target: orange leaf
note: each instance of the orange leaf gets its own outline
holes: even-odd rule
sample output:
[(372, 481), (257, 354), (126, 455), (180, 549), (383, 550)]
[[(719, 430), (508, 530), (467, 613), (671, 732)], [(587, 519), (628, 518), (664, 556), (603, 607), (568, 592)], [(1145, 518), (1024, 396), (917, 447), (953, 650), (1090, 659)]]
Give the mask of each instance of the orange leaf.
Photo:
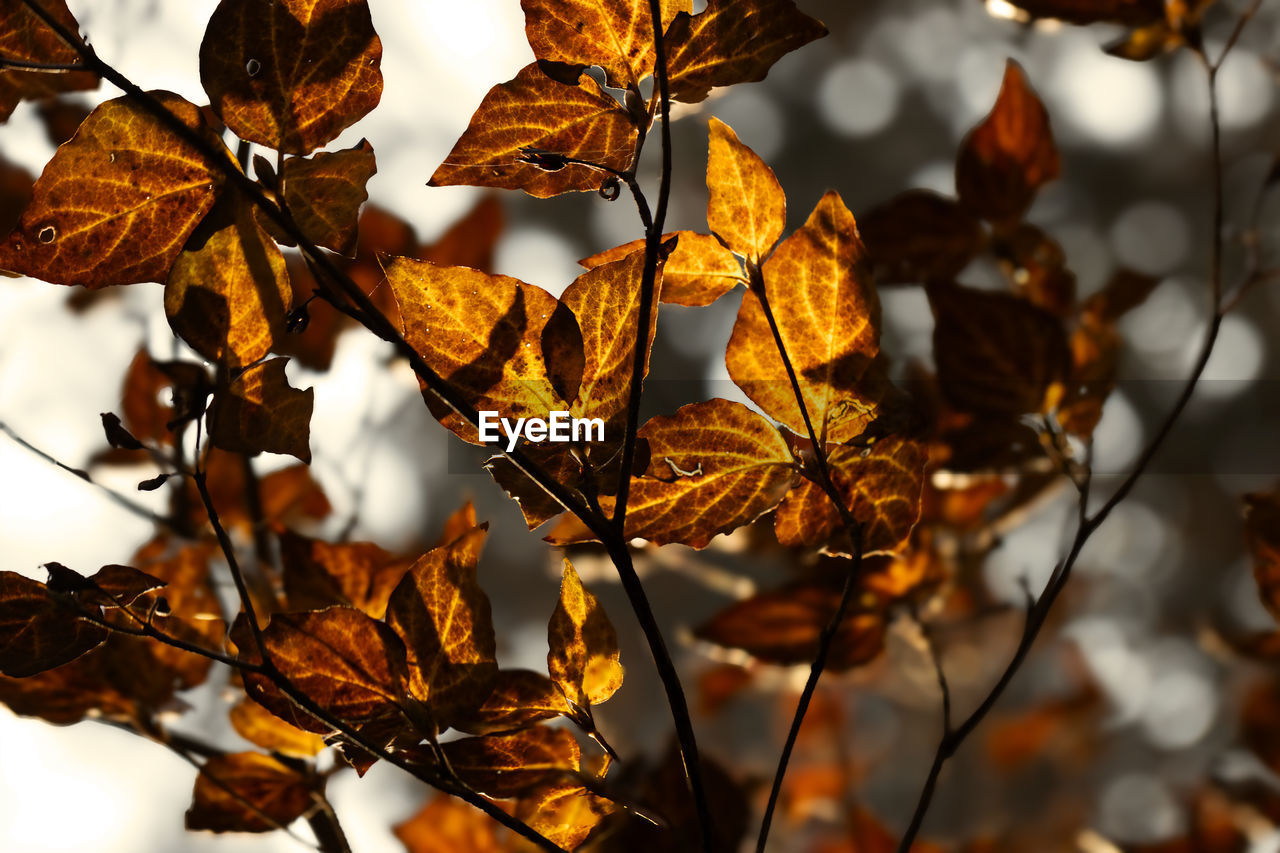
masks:
[[(0, 55), (15, 61), (49, 64), (72, 64), (80, 61), (79, 54), (67, 44), (23, 3), (10, 1), (0, 7)], [(88, 72), (71, 72), (51, 73), (6, 69), (0, 71), (0, 122), (6, 121), (22, 99), (42, 98), (59, 93), (98, 88), (98, 76)], [(70, 33), (79, 33), (80, 27), (63, 0), (41, 0), (41, 7)]]
[(215, 395), (209, 414), (210, 441), (223, 449), (252, 456), (264, 452), (293, 455), (309, 465), (311, 458), (309, 440), (314, 391), (311, 387), (303, 391), (291, 387), (285, 374), (286, 358), (274, 358), (248, 368)]
[(511, 670), (499, 670), (494, 680), (492, 692), (482, 705), (463, 720), (456, 723), (455, 727), (470, 734), (485, 734), (500, 733), (525, 728), (535, 723), (573, 713), (564, 695), (549, 677), (530, 670), (515, 669)]
[[(662, 236), (664, 244), (674, 238), (678, 240), (676, 247), (666, 259), (662, 273), (661, 301), (693, 307), (708, 305), (745, 280), (740, 262), (712, 236), (689, 231), (677, 231)], [(580, 264), (589, 269), (624, 258), (644, 248), (645, 242), (643, 238), (580, 260)]]
[(764, 80), (773, 65), (784, 55), (828, 33), (822, 23), (800, 12), (791, 0), (711, 0), (704, 11), (691, 17), (687, 12), (676, 17), (666, 34), (671, 96), (687, 103), (696, 103), (705, 99), (713, 87)]
[(616, 632), (605, 612), (594, 595), (584, 588), (573, 566), (565, 558), (560, 598), (548, 626), (548, 672), (568, 700), (579, 708), (588, 709), (609, 699), (622, 685), (623, 669), (620, 663)]
[(383, 47), (374, 30), (366, 0), (222, 0), (210, 19), (200, 50), (200, 77), (216, 113), (238, 137), (287, 153), (305, 154), (327, 143), (379, 104), (383, 85), (380, 67)]
[(258, 746), (270, 751), (297, 758), (308, 758), (317, 755), (325, 746), (323, 739), (318, 735), (301, 730), (280, 719), (255, 702), (245, 699), (237, 703), (229, 713), (229, 719), (237, 734)]
[(960, 271), (983, 247), (985, 238), (980, 221), (956, 202), (927, 190), (910, 190), (873, 209), (860, 220), (860, 232), (878, 281), (909, 283), (948, 279)]
[[(188, 236), (212, 206), (223, 176), (200, 153), (126, 96), (101, 103), (46, 165), (19, 223), (0, 250), (0, 268), (60, 284), (80, 285), (93, 289), (109, 285), (164, 280)], [(221, 148), (221, 141), (202, 125), (198, 109), (173, 93), (158, 91), (149, 93), (184, 124), (207, 137), (210, 144)]]
[[(826, 193), (803, 226), (779, 246), (763, 267), (764, 293), (774, 311), (781, 338), (799, 380), (807, 412), (820, 439), (839, 443), (860, 435), (874, 416), (875, 406), (860, 383), (879, 350), (880, 304), (864, 265), (864, 252), (853, 217), (836, 192)], [(747, 292), (725, 356), (730, 376), (760, 407), (801, 436), (808, 432), (764, 311), (756, 292)]]
[(991, 112), (962, 142), (956, 165), (956, 184), (961, 202), (973, 213), (993, 221), (1017, 219), (1026, 211), (1039, 187), (1058, 177), (1060, 170), (1059, 155), (1051, 133), (1048, 113), (1029, 83), (1020, 65), (1009, 59), (999, 95)]
[[(895, 435), (876, 442), (866, 450), (852, 446), (838, 446), (828, 450), (828, 462), (834, 483), (854, 518), (864, 526), (863, 555), (900, 552), (906, 547), (910, 533), (920, 516), (925, 464), (929, 457), (924, 444)], [(807, 479), (791, 490), (778, 508), (775, 519), (775, 530), (781, 544), (812, 546), (823, 544), (842, 528), (841, 516), (819, 484)]]
[(535, 787), (573, 776), (579, 768), (580, 750), (577, 741), (568, 730), (536, 726), (513, 734), (460, 739), (443, 745), (443, 751), (451, 768), (470, 787), (489, 796), (502, 798), (520, 796)]
[(705, 547), (716, 534), (730, 531), (748, 523), (777, 504), (791, 484), (795, 466), (788, 444), (769, 422), (741, 404), (719, 399), (683, 406), (675, 415), (654, 417), (640, 431), (640, 437), (648, 443), (651, 462), (644, 476), (632, 480), (627, 517), (627, 534), (662, 544), (678, 542), (697, 548)]
[(356, 147), (336, 152), (320, 152), (307, 159), (291, 158), (285, 160), (281, 177), (285, 202), (303, 234), (318, 245), (348, 256), (354, 255), (357, 241), (357, 225), (360, 206), (367, 200), (366, 183), (376, 172), (376, 159), (371, 145), (364, 139)]
[(185, 815), (186, 829), (191, 830), (265, 832), (286, 826), (312, 808), (315, 802), (310, 785), (305, 778), (272, 757), (254, 752), (243, 752), (211, 757), (205, 761), (196, 780), (192, 804)]
[(472, 118), (469, 126), (429, 182), (431, 186), (470, 185), (522, 190), (536, 197), (547, 197), (570, 191), (597, 191), (605, 179), (597, 169), (571, 164), (551, 172), (522, 159), (522, 149), (529, 148), (592, 162), (623, 171), (631, 164), (637, 130), (629, 114), (589, 76), (577, 77), (574, 84), (558, 82), (545, 75), (535, 63), (523, 68), (514, 79), (491, 88)]
[(498, 669), (495, 657), (496, 645), (489, 600), (477, 582), (476, 566), (486, 533), (485, 528), (476, 528), (450, 545), (432, 550), (416, 561), (392, 593), (387, 608), (386, 622), (402, 637), (408, 650), (410, 692), (426, 706), (440, 731), (451, 725), (456, 718), (466, 718), (489, 697)]
[(376, 619), (383, 619), (391, 593), (413, 561), (394, 555), (369, 542), (347, 542), (333, 544), (286, 531), (280, 535), (281, 557), (285, 595), (290, 609), (323, 609), (337, 604), (353, 607)]
[(205, 358), (235, 368), (252, 364), (270, 352), (274, 338), (280, 335), (291, 294), (283, 254), (262, 228), (246, 202), (234, 200), (211, 213), (173, 264), (166, 285), (164, 299), (166, 315), (173, 330)]
[(0, 572), (0, 673), (13, 677), (27, 677), (68, 663), (103, 643), (107, 637), (107, 629), (78, 617), (76, 604), (56, 598), (43, 584), (12, 572)]
[(516, 816), (552, 842), (568, 850), (574, 850), (582, 843), (601, 820), (617, 809), (611, 801), (593, 793), (575, 782), (560, 782), (540, 788), (518, 801)]
[(1275, 617), (1280, 620), (1280, 490), (1267, 493), (1255, 493), (1244, 496), (1246, 537), (1252, 558), (1254, 575), (1257, 582), (1262, 602)]
[(748, 263), (759, 265), (780, 237), (786, 223), (786, 201), (784, 193), (773, 172), (752, 150), (740, 142), (734, 132), (728, 125), (713, 117), (709, 123), (710, 131), (709, 154), (706, 180), (709, 193), (708, 224), (712, 232), (731, 250), (747, 259)]
[(487, 815), (459, 800), (447, 795), (439, 795), (410, 819), (393, 827), (393, 832), (409, 853), (499, 853), (503, 850), (494, 831), (496, 824)]
[[(582, 68), (595, 65), (605, 69), (608, 85), (621, 89), (636, 85), (652, 72), (655, 60), (653, 23), (648, 0), (520, 0), (526, 19), (526, 35), (536, 57), (544, 62), (568, 66), (567, 73), (575, 79)], [(678, 12), (691, 9), (691, 0), (661, 0), (663, 32)]]
[(984, 414), (1013, 416), (1039, 412), (1055, 405), (1057, 392), (1068, 373), (1070, 357), (1061, 320), (1022, 299), (1011, 295), (975, 290), (953, 285), (930, 286), (927, 293), (936, 319), (933, 340), (939, 383), (949, 402), (962, 410)]

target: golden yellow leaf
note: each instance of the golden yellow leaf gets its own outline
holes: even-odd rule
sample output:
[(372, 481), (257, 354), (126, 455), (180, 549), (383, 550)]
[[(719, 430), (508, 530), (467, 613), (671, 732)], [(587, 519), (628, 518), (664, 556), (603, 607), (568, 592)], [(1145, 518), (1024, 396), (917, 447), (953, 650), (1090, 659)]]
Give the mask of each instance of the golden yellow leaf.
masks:
[(516, 816), (548, 839), (568, 850), (572, 850), (582, 843), (601, 820), (616, 810), (614, 803), (573, 782), (553, 783), (537, 789), (517, 802)]
[[(583, 67), (599, 66), (605, 70), (608, 84), (616, 88), (635, 86), (653, 71), (655, 59), (653, 26), (649, 0), (520, 0), (526, 19), (526, 35), (536, 57), (541, 61), (568, 66), (568, 75), (575, 79)], [(662, 26), (664, 33), (678, 12), (691, 10), (691, 0), (661, 0)]]
[[(164, 280), (189, 235), (213, 205), (223, 176), (205, 157), (128, 98), (118, 98), (99, 105), (46, 165), (19, 223), (0, 249), (0, 268), (59, 284), (81, 285), (93, 289), (109, 285)], [(219, 139), (203, 126), (197, 107), (171, 93), (158, 91), (149, 93), (187, 126), (207, 137), (210, 144), (223, 148)]]
[(285, 203), (304, 235), (318, 245), (348, 256), (355, 255), (359, 209), (368, 197), (366, 183), (376, 172), (376, 159), (371, 145), (364, 139), (356, 147), (336, 152), (319, 152), (308, 158), (290, 158), (285, 160), (281, 180)]
[(710, 121), (710, 139), (706, 181), (709, 193), (708, 224), (713, 234), (720, 238), (728, 248), (747, 259), (749, 263), (759, 265), (769, 253), (781, 235), (786, 223), (786, 201), (784, 193), (773, 172), (752, 150), (740, 142), (732, 128), (713, 117)]
[(548, 625), (548, 672), (568, 700), (579, 708), (588, 709), (607, 700), (620, 688), (623, 680), (623, 668), (620, 664), (616, 633), (607, 615), (594, 595), (584, 588), (573, 566), (565, 558), (560, 598)]
[(164, 300), (166, 314), (174, 331), (204, 357), (233, 368), (251, 365), (269, 353), (275, 337), (282, 333), (291, 295), (283, 254), (258, 223), (251, 209), (242, 200), (232, 199), (212, 212), (173, 264), (166, 284)]
[(630, 115), (589, 76), (584, 75), (572, 85), (550, 79), (535, 63), (523, 68), (514, 79), (491, 88), (471, 119), (470, 125), (429, 181), (431, 186), (470, 185), (522, 190), (536, 197), (547, 197), (570, 191), (596, 191), (606, 178), (599, 170), (572, 164), (551, 172), (522, 159), (524, 149), (529, 148), (625, 170), (630, 164), (634, 151), (637, 130)]
[(411, 818), (393, 827), (393, 831), (408, 853), (500, 853), (504, 848), (499, 842), (495, 833), (496, 823), (481, 811), (451, 796), (442, 794), (435, 798)]
[(566, 729), (536, 726), (511, 734), (468, 738), (452, 741), (443, 745), (443, 751), (452, 770), (472, 788), (489, 796), (502, 798), (519, 796), (538, 786), (571, 778), (579, 770), (580, 749), (574, 736)]
[(266, 452), (292, 455), (309, 465), (311, 458), (309, 439), (315, 389), (299, 390), (291, 387), (285, 374), (286, 358), (274, 358), (248, 368), (215, 394), (209, 414), (209, 432), (211, 441), (224, 450), (251, 455)]
[(315, 805), (311, 786), (305, 777), (272, 757), (254, 751), (214, 756), (205, 761), (195, 783), (192, 806), (186, 812), (185, 821), (187, 830), (210, 830), (214, 832), (267, 832), (292, 823)]
[(230, 721), (237, 734), (259, 747), (270, 751), (297, 758), (308, 758), (317, 755), (325, 746), (323, 738), (316, 734), (299, 729), (286, 722), (251, 700), (243, 699), (232, 708), (229, 714)]
[(404, 641), (408, 654), (410, 692), (424, 704), (441, 731), (458, 719), (465, 719), (488, 698), (498, 671), (495, 655), (496, 645), (489, 601), (477, 580), (476, 563), (487, 531), (477, 527), (449, 545), (437, 548), (418, 558), (392, 593), (387, 608), (386, 621)]
[[(745, 280), (741, 262), (713, 236), (689, 231), (677, 231), (662, 236), (664, 244), (674, 238), (678, 241), (676, 247), (665, 260), (662, 276), (661, 301), (693, 307), (708, 305)], [(579, 263), (589, 269), (624, 258), (636, 251), (643, 250), (645, 243), (643, 238), (582, 259)]]
[(706, 9), (697, 15), (681, 14), (676, 17), (666, 34), (671, 96), (677, 100), (694, 103), (704, 100), (712, 88), (765, 79), (770, 69), (783, 55), (827, 34), (827, 29), (822, 23), (800, 12), (793, 0), (709, 0)]
[(200, 50), (200, 77), (216, 113), (237, 136), (287, 153), (305, 154), (327, 143), (379, 104), (383, 86), (380, 68), (383, 47), (374, 30), (366, 0), (222, 0), (210, 19)]
[(492, 692), (482, 705), (463, 720), (456, 723), (455, 727), (470, 734), (485, 734), (500, 733), (525, 728), (535, 723), (561, 716), (571, 715), (572, 711), (564, 695), (549, 677), (530, 670), (499, 670), (493, 684)]
[[(877, 296), (865, 266), (865, 255), (852, 215), (835, 192), (826, 193), (804, 225), (779, 246), (763, 267), (764, 291), (778, 325), (781, 338), (799, 380), (807, 411), (820, 440), (839, 443), (860, 435), (875, 415), (874, 389), (861, 382), (878, 353), (880, 310)], [(731, 378), (764, 410), (801, 436), (808, 435), (798, 404), (758, 295), (747, 291), (725, 357)]]
[(727, 532), (748, 523), (777, 504), (790, 486), (796, 468), (785, 438), (764, 418), (739, 403), (716, 399), (682, 407), (674, 416), (653, 417), (639, 432), (648, 445), (651, 460), (645, 475), (632, 480), (626, 523), (628, 536), (645, 538), (659, 544), (677, 542), (697, 548), (705, 547), (717, 533)]

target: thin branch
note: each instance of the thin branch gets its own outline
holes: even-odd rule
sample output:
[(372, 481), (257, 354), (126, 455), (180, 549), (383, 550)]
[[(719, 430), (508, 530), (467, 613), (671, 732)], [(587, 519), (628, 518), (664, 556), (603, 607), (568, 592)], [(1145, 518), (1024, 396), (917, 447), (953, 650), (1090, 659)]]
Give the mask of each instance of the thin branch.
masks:
[(45, 63), (0, 56), (0, 68), (6, 69), (40, 73), (87, 72), (92, 70), (80, 63)]

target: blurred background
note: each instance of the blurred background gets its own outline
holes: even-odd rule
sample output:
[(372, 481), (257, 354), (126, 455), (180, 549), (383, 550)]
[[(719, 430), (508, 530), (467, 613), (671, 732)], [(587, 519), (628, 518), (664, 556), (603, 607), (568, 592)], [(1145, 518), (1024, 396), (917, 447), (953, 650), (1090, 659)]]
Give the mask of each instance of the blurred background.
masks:
[[(1205, 74), (1189, 51), (1138, 64), (1102, 53), (1118, 28), (1022, 25), (1004, 4), (962, 0), (798, 0), (800, 9), (826, 22), (831, 35), (782, 59), (763, 83), (740, 85), (674, 113), (675, 181), (668, 225), (705, 231), (706, 118), (718, 116), (774, 168), (789, 198), (789, 227), (798, 226), (826, 189), (837, 189), (856, 216), (913, 186), (951, 195), (957, 142), (993, 105), (1007, 57), (1017, 58), (1047, 105), (1063, 160), (1063, 178), (1042, 190), (1029, 218), (1062, 244), (1083, 296), (1099, 288), (1119, 265), (1165, 279), (1148, 303), (1124, 321), (1123, 382), (1107, 404), (1095, 451), (1102, 474), (1124, 473), (1189, 368), (1207, 319), (1211, 181)], [(1220, 631), (1274, 628), (1257, 595), (1243, 544), (1239, 496), (1280, 481), (1277, 290), (1257, 289), (1227, 319), (1201, 391), (1151, 474), (1091, 542), (1049, 632), (994, 715), (947, 770), (924, 835), (946, 839), (1010, 833), (1044, 840), (1042, 851), (1152, 842), (1187, 831), (1187, 803), (1207, 777), (1245, 779), (1280, 790), (1276, 774), (1238, 744), (1244, 697), (1264, 673), (1224, 652)], [(354, 517), (354, 535), (396, 550), (432, 541), (443, 519), (469, 497), (493, 529), (480, 576), (493, 601), (503, 665), (543, 667), (546, 623), (557, 598), (560, 555), (526, 532), (516, 507), (477, 466), (484, 457), (460, 445), (429, 417), (408, 367), (385, 368), (385, 349), (366, 332), (345, 332), (327, 374), (290, 366), (293, 385), (316, 387), (312, 466), (335, 508), (333, 533)], [(328, 148), (370, 140), (378, 158), (370, 199), (404, 217), (427, 243), (484, 198), (482, 190), (426, 187), (487, 90), (531, 61), (518, 0), (369, 0), (384, 47), (382, 105)], [(0, 849), (21, 853), (160, 850), (285, 851), (299, 848), (287, 835), (211, 837), (181, 829), (195, 770), (159, 747), (92, 722), (59, 729), (0, 709)], [(98, 412), (119, 411), (121, 375), (140, 345), (170, 351), (160, 285), (137, 285), (77, 316), (67, 311), (68, 289), (23, 279), (0, 281), (0, 422), (66, 464), (81, 468), (104, 446)], [(852, 798), (897, 833), (909, 815), (939, 734), (937, 683), (906, 619), (891, 628), (886, 653), (873, 665), (824, 680), (814, 737), (804, 739), (792, 770), (814, 788), (784, 811), (777, 850), (823, 836)], [(85, 573), (129, 558), (151, 527), (0, 434), (0, 568), (43, 579), (42, 563), (56, 560)], [(1267, 0), (1220, 74), (1231, 272), (1241, 268), (1237, 239), (1280, 144), (1280, 3)], [(67, 0), (99, 54), (145, 88), (164, 88), (204, 104), (196, 55), (213, 0)], [(559, 294), (581, 270), (575, 260), (643, 235), (632, 205), (587, 194), (541, 201), (504, 192), (505, 226), (494, 268)], [(734, 598), (786, 581), (787, 567), (747, 551), (748, 535), (722, 537), (701, 555), (674, 545), (641, 567), (690, 692), (718, 658), (691, 640), (690, 630)], [(728, 379), (722, 360), (741, 292), (701, 309), (663, 306), (647, 408), (652, 415), (710, 395), (745, 400)], [(697, 720), (704, 749), (748, 780), (769, 778), (806, 669), (763, 668), (742, 696)], [(662, 752), (670, 724), (644, 643), (607, 563), (584, 558), (579, 567), (619, 627), (628, 682), (597, 718), (623, 755)], [(331, 796), (357, 853), (402, 850), (389, 828), (420, 807), (427, 792), (381, 765), (361, 781), (348, 772), (332, 780)], [(1019, 605), (1022, 576), (1039, 589), (1059, 558), (1075, 495), (1063, 492), (1007, 537), (982, 570), (994, 597)], [(1021, 616), (1011, 611), (944, 636), (945, 662), (961, 709), (981, 699), (1015, 644)], [(932, 316), (921, 288), (883, 288), (884, 348), (898, 367), (930, 363)], [(0, 132), (0, 155), (37, 175), (53, 151), (33, 104), (22, 104)], [(235, 745), (216, 676), (179, 726)], [(94, 477), (161, 510), (163, 497), (134, 492), (139, 471), (104, 467)], [(1042, 716), (1061, 729), (1021, 758), (1008, 732), (1027, 732)], [(1240, 1), (1210, 13), (1209, 54), (1217, 53)], [(1273, 260), (1280, 245), (1280, 192), (1260, 217)], [(1253, 850), (1280, 850), (1280, 834), (1259, 814)], [(1000, 274), (978, 262), (959, 280), (989, 286)], [(848, 793), (819, 784), (837, 766)], [(80, 99), (89, 104), (119, 94), (106, 86)], [(641, 174), (654, 186), (655, 145)]]

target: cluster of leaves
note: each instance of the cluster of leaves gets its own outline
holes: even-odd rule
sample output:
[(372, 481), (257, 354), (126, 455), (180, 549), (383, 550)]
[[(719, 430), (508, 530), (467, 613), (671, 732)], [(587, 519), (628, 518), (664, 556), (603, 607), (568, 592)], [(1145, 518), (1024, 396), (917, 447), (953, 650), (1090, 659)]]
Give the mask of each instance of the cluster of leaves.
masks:
[[(721, 121), (709, 121), (707, 231), (663, 231), (670, 177), (669, 102), (701, 103), (715, 88), (763, 79), (779, 58), (827, 32), (791, 0), (712, 0), (696, 15), (690, 0), (522, 0), (534, 62), (491, 90), (430, 184), (516, 189), (538, 198), (576, 191), (634, 195), (645, 238), (591, 255), (562, 295), (487, 270), (502, 216), (489, 198), (435, 244), (421, 245), (408, 224), (364, 201), (377, 164), (371, 144), (322, 151), (380, 101), (382, 49), (365, 0), (222, 0), (211, 18), (199, 55), (208, 107), (128, 82), (81, 39), (63, 0), (6, 0), (0, 6), (0, 114), (23, 100), (110, 82), (126, 92), (83, 115), (24, 197), (20, 217), (0, 249), (0, 269), (84, 289), (162, 282), (164, 312), (186, 355), (162, 362), (141, 349), (125, 375), (121, 414), (104, 414), (103, 464), (151, 464), (159, 472), (138, 488), (167, 492), (169, 512), (129, 566), (106, 566), (89, 577), (49, 562), (47, 583), (0, 571), (0, 702), (58, 724), (101, 718), (163, 743), (199, 765), (189, 828), (259, 833), (306, 818), (325, 850), (346, 849), (323, 789), (333, 768), (388, 762), (462, 801), (441, 797), (395, 831), (410, 850), (493, 850), (529, 842), (547, 849), (736, 848), (747, 832), (748, 796), (734, 774), (698, 757), (680, 686), (632, 563), (633, 554), (674, 543), (700, 550), (739, 528), (801, 567), (798, 577), (712, 613), (695, 635), (766, 664), (813, 664), (758, 839), (763, 847), (788, 760), (822, 669), (849, 670), (880, 658), (889, 622), (948, 592), (999, 543), (994, 531), (1067, 479), (1081, 491), (1081, 524), (1070, 556), (1029, 614), (1022, 644), (1029, 648), (1084, 542), (1130, 486), (1090, 518), (1088, 446), (1116, 380), (1122, 316), (1144, 301), (1158, 281), (1120, 269), (1101, 290), (1081, 300), (1064, 248), (1026, 216), (1039, 190), (1062, 171), (1047, 112), (1021, 67), (1011, 60), (990, 113), (965, 136), (956, 159), (956, 198), (912, 189), (855, 218), (837, 192), (827, 192), (787, 237), (787, 197), (772, 169)], [(357, 324), (382, 337), (415, 371), (429, 412), (462, 441), (479, 444), (478, 411), (514, 420), (561, 413), (605, 423), (604, 441), (523, 442), (487, 464), (534, 529), (559, 518), (545, 539), (561, 549), (605, 550), (618, 570), (667, 688), (678, 738), (660, 762), (620, 761), (592, 713), (623, 685), (616, 631), (567, 558), (548, 636), (547, 673), (499, 668), (491, 609), (476, 572), (486, 533), (469, 504), (449, 519), (433, 547), (414, 557), (308, 535), (331, 507), (309, 470), (313, 391), (290, 386), (287, 360), (326, 370), (339, 333)], [(706, 307), (741, 285), (745, 292), (724, 358), (728, 374), (756, 408), (723, 399), (696, 401), (639, 425), (639, 400), (662, 303)], [(1133, 26), (1117, 53), (1140, 60), (1179, 44), (1200, 52), (1204, 3), (1018, 1), (1031, 15)], [(161, 715), (184, 708), (181, 692), (207, 681), (214, 661), (231, 667), (238, 698), (229, 712), (234, 729), (258, 750), (230, 752), (173, 735)], [(934, 314), (934, 374), (897, 369), (882, 348), (878, 287), (922, 286)], [(1082, 694), (1022, 721), (992, 749), (1008, 765), (1041, 748), (1060, 717), (1093, 707), (1095, 694)], [(1250, 534), (1265, 600), (1276, 610), (1276, 496), (1251, 496)], [(975, 716), (953, 726), (945, 672), (935, 657), (947, 718), (932, 777), (989, 709), (1026, 653), (1024, 646)], [(651, 209), (636, 170), (658, 121), (663, 134), (663, 184)], [(849, 809), (851, 849), (893, 849), (895, 840), (868, 811)], [(1008, 281), (1000, 291), (958, 281), (978, 257), (992, 259)], [(252, 456), (289, 454), (301, 462), (259, 478)], [(737, 671), (715, 690), (722, 705), (750, 680)], [(933, 787), (929, 784), (901, 849), (910, 849)], [(1221, 829), (1221, 802), (1205, 801), (1207, 832)], [(220, 600), (214, 575), (230, 576), (238, 601)], [(971, 614), (985, 602), (947, 603)]]

